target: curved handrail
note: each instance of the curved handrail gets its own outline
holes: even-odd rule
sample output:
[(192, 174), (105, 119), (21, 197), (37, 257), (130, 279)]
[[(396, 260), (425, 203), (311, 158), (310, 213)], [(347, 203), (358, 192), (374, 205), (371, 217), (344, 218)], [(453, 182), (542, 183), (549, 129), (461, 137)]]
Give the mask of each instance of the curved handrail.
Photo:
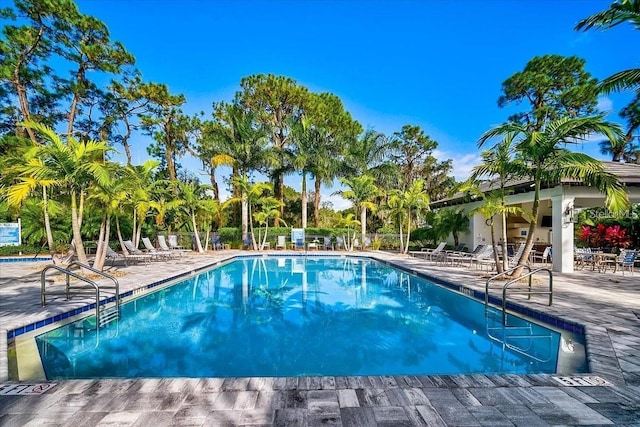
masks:
[(109, 274), (105, 273), (86, 264), (82, 263), (78, 261), (72, 261), (66, 268), (70, 270), (71, 266), (78, 266), (82, 268), (86, 269), (107, 278), (113, 280), (115, 287), (115, 296), (116, 308), (117, 306), (119, 309), (120, 301), (119, 282), (115, 277)]
[(45, 288), (46, 282), (46, 271), (50, 269), (54, 269), (66, 274), (66, 287), (67, 301), (69, 298), (69, 275), (88, 284), (94, 287), (96, 294), (96, 321), (100, 320), (99, 319), (99, 311), (100, 291), (98, 285), (94, 282), (88, 279), (73, 272), (53, 264), (47, 266), (42, 270), (41, 275), (41, 305), (46, 307), (46, 292)]
[(485, 286), (485, 306), (488, 305), (489, 295), (489, 285), (492, 280), (497, 279), (497, 278), (512, 272), (521, 267), (526, 268), (531, 272), (531, 267), (525, 264), (521, 264), (523, 265), (518, 265), (510, 268), (487, 279)]
[[(549, 300), (548, 305), (551, 306), (552, 304), (552, 294), (553, 286), (552, 271), (547, 268), (541, 267), (530, 271), (524, 275), (513, 279), (506, 283), (503, 287), (502, 304), (502, 308), (503, 324), (506, 324), (506, 301), (507, 291), (510, 286), (518, 281), (523, 278), (528, 277), (529, 279), (529, 287), (528, 291), (519, 291), (521, 292), (514, 291), (512, 292), (519, 293), (527, 293), (530, 300), (532, 294), (549, 294)], [(540, 271), (546, 271), (549, 276), (549, 291), (531, 291), (531, 279), (532, 275)]]

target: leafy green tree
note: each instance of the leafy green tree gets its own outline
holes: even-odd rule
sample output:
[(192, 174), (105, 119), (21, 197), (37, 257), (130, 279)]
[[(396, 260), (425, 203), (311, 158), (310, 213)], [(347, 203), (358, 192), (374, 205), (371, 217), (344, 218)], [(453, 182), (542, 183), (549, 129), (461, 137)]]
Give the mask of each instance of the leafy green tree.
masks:
[(279, 218), (280, 214), (280, 201), (275, 198), (274, 196), (264, 195), (257, 201), (260, 207), (253, 215), (256, 222), (260, 225), (264, 225), (264, 234), (258, 248), (260, 251), (264, 248), (267, 240), (269, 224), (269, 219), (273, 218), (275, 220)]
[[(110, 171), (104, 159), (111, 148), (104, 142), (93, 141), (81, 142), (72, 137), (68, 137), (66, 142), (50, 128), (34, 123), (25, 123), (25, 127), (30, 127), (44, 139), (45, 143), (34, 148), (33, 158), (37, 160), (22, 172), (21, 176), (27, 178), (35, 178), (34, 185), (39, 180), (48, 180), (65, 191), (70, 196), (73, 241), (79, 261), (86, 264), (87, 258), (84, 249), (80, 227), (82, 220), (82, 203), (78, 203), (94, 182), (104, 186), (108, 185), (111, 180)], [(29, 192), (23, 191), (21, 196), (25, 198)]]
[(292, 131), (294, 142), (293, 152), (295, 169), (302, 172), (302, 227), (306, 229), (307, 219), (307, 183), (306, 178), (309, 172), (314, 178), (314, 226), (318, 226), (321, 199), (320, 192), (322, 182), (331, 185), (339, 172), (346, 146), (355, 140), (362, 129), (359, 123), (352, 119), (351, 115), (345, 110), (340, 99), (331, 93), (321, 93), (319, 94), (310, 94), (305, 112), (301, 119), (293, 124)]
[[(558, 182), (563, 178), (581, 179), (585, 184), (589, 184), (606, 194), (606, 204), (613, 211), (617, 212), (625, 209), (628, 204), (627, 193), (614, 175), (606, 172), (600, 162), (582, 153), (572, 153), (565, 146), (578, 143), (593, 133), (602, 133), (610, 139), (621, 137), (622, 133), (618, 125), (603, 120), (601, 116), (590, 117), (566, 118), (545, 122), (540, 129), (521, 123), (509, 122), (498, 126), (484, 133), (479, 140), (478, 146), (482, 147), (485, 143), (495, 137), (504, 137), (509, 134), (515, 150), (522, 159), (527, 172), (521, 176), (532, 179), (534, 187), (534, 197), (532, 211), (532, 219), (524, 250), (519, 263), (527, 259), (533, 246), (534, 233), (539, 212), (539, 196), (541, 184), (545, 182)], [(513, 274), (521, 274), (521, 268)]]
[(611, 154), (613, 162), (619, 162), (623, 160), (628, 163), (637, 163), (640, 159), (640, 146), (632, 141), (637, 137), (633, 135), (640, 129), (640, 94), (634, 98), (632, 102), (621, 110), (620, 115), (626, 122), (627, 131), (622, 139), (614, 141), (606, 140), (600, 142), (601, 154)]
[(262, 123), (269, 132), (269, 138), (275, 157), (278, 161), (278, 165), (269, 171), (270, 176), (276, 190), (276, 195), (282, 203), (281, 216), (284, 216), (284, 174), (292, 170), (291, 157), (287, 149), (292, 142), (291, 137), (291, 125), (302, 116), (308, 99), (309, 91), (291, 78), (269, 74), (259, 74), (241, 78), (241, 91), (236, 94), (236, 100), (244, 107), (256, 113), (258, 121)]
[(395, 132), (391, 142), (391, 152), (390, 157), (393, 163), (398, 166), (400, 180), (399, 184), (401, 189), (408, 189), (413, 182), (420, 179), (424, 181), (425, 190), (431, 199), (439, 199), (451, 189), (453, 182), (449, 176), (452, 169), (451, 159), (440, 163), (432, 153), (438, 148), (438, 143), (425, 134), (423, 130), (418, 126), (405, 125), (400, 132)]
[(418, 179), (410, 184), (408, 188), (402, 193), (403, 203), (406, 210), (406, 223), (407, 225), (406, 240), (405, 246), (402, 252), (406, 255), (409, 251), (410, 237), (412, 227), (411, 219), (413, 215), (417, 219), (421, 213), (429, 211), (429, 197), (424, 190), (424, 180)]
[(374, 182), (374, 178), (368, 174), (356, 177), (350, 178), (340, 178), (340, 182), (348, 188), (347, 190), (339, 190), (333, 193), (340, 195), (353, 203), (356, 213), (360, 213), (361, 235), (362, 240), (366, 235), (366, 227), (367, 209), (376, 210), (376, 205), (371, 201), (377, 196), (379, 191)]
[(190, 134), (194, 129), (195, 125), (194, 121), (183, 113), (180, 107), (187, 101), (183, 95), (170, 95), (167, 85), (159, 85), (154, 88), (153, 97), (150, 101), (147, 112), (140, 115), (142, 129), (155, 140), (155, 143), (148, 147), (147, 151), (161, 160), (161, 167), (166, 171), (168, 179), (174, 184), (177, 180), (177, 168), (176, 159), (186, 153), (189, 142)]
[[(506, 187), (508, 182), (528, 173), (527, 167), (522, 158), (516, 156), (516, 151), (513, 143), (516, 135), (512, 133), (507, 133), (500, 142), (495, 145), (492, 149), (483, 151), (481, 155), (482, 163), (474, 168), (468, 182), (464, 187), (468, 191), (479, 197), (484, 197), (476, 182), (482, 179), (490, 179), (493, 187), (497, 187), (488, 197), (487, 203), (489, 211), (497, 209), (497, 214), (501, 215), (501, 231), (502, 253), (507, 254), (507, 218), (508, 214), (520, 213), (533, 221), (530, 214), (519, 208), (511, 208), (506, 205), (506, 198), (508, 194)], [(508, 259), (503, 256), (503, 266), (506, 271), (508, 264)]]
[[(640, 0), (616, 0), (610, 5), (609, 9), (597, 13), (587, 18), (582, 20), (576, 25), (575, 29), (579, 31), (584, 31), (598, 27), (604, 30), (611, 28), (624, 23), (631, 23), (636, 29), (640, 29)], [(621, 91), (627, 89), (635, 89), (640, 91), (640, 68), (635, 68), (621, 71), (616, 73), (600, 82), (599, 88), (603, 93), (607, 94), (613, 91)]]
[(206, 200), (205, 191), (209, 189), (209, 187), (205, 185), (201, 185), (195, 182), (190, 182), (186, 183), (182, 182), (178, 182), (179, 193), (179, 197), (183, 202), (181, 208), (191, 221), (191, 226), (193, 231), (196, 248), (199, 253), (203, 253), (204, 249), (201, 242), (198, 230), (198, 223), (197, 219), (199, 210), (207, 206), (204, 202)]
[(242, 194), (242, 190), (247, 188), (242, 182), (248, 182), (249, 176), (255, 171), (261, 170), (272, 161), (267, 145), (266, 133), (264, 127), (259, 124), (255, 112), (243, 109), (238, 103), (230, 104), (220, 103), (214, 105), (215, 111), (214, 121), (206, 124), (197, 150), (204, 161), (209, 160), (211, 168), (215, 169), (215, 165), (228, 165), (232, 167), (232, 177), (231, 182), (234, 188), (233, 197), (241, 196), (241, 216), (242, 238), (246, 239), (248, 231), (250, 215), (248, 208), (248, 200), (246, 194)]
[(502, 94), (497, 102), (501, 108), (513, 103), (529, 102), (531, 109), (511, 116), (509, 120), (532, 126), (535, 130), (539, 130), (547, 123), (563, 117), (577, 117), (595, 113), (596, 104), (597, 82), (591, 75), (584, 70), (585, 60), (574, 56), (566, 57), (555, 55), (544, 55), (530, 60), (526, 65), (523, 71), (514, 74), (502, 83)]
[[(15, 9), (0, 10), (0, 17), (13, 22), (2, 26), (2, 37), (0, 41), (0, 88), (7, 94), (13, 94), (18, 103), (16, 110), (5, 117), (14, 117), (13, 127), (24, 121), (33, 121), (52, 126), (58, 119), (52, 112), (56, 111), (57, 98), (54, 93), (54, 88), (50, 86), (52, 69), (47, 63), (58, 45), (60, 35), (58, 28), (67, 26), (69, 21), (79, 14), (76, 5), (72, 0), (62, 0), (55, 2), (47, 0), (15, 0)], [(33, 143), (37, 143), (36, 133), (31, 128), (18, 128), (19, 134), (27, 134)], [(20, 25), (13, 25), (19, 17)], [(11, 106), (6, 112), (12, 111)]]

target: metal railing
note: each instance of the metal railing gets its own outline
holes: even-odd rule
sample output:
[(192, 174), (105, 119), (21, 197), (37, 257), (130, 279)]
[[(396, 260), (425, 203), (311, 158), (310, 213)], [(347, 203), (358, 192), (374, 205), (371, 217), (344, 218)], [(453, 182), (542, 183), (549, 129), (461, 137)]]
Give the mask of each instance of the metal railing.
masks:
[[(528, 269), (528, 272), (516, 278), (513, 278), (503, 285), (502, 292), (502, 320), (505, 326), (507, 322), (507, 315), (506, 311), (507, 301), (507, 293), (514, 294), (526, 294), (529, 300), (531, 299), (531, 295), (538, 294), (548, 295), (549, 300), (548, 305), (552, 305), (553, 291), (553, 279), (552, 272), (549, 268), (542, 267), (532, 270), (528, 265), (518, 265), (510, 269), (491, 277), (486, 281), (485, 290), (485, 307), (488, 307), (489, 293), (489, 286), (491, 281), (497, 278), (512, 272), (521, 267)], [(547, 272), (549, 277), (548, 290), (540, 291), (533, 290), (532, 281), (533, 275), (542, 271)], [(527, 288), (523, 289), (508, 289), (514, 284), (523, 280), (524, 279), (528, 279)]]
[[(53, 264), (46, 266), (41, 273), (41, 305), (46, 307), (46, 274), (48, 270), (55, 270), (65, 274), (65, 291), (66, 301), (70, 300), (70, 296), (71, 284), (70, 277), (74, 277), (89, 286), (95, 290), (95, 307), (96, 323), (97, 327), (101, 326), (100, 305), (100, 287), (97, 283), (70, 270), (71, 266), (78, 266), (98, 274), (104, 277), (108, 278), (114, 282), (115, 298), (115, 312), (119, 314), (120, 299), (119, 290), (119, 284), (116, 278), (112, 276), (80, 262), (74, 261), (68, 265), (66, 269)], [(114, 317), (113, 313), (109, 312), (110, 320)], [(106, 325), (107, 322), (101, 323)]]

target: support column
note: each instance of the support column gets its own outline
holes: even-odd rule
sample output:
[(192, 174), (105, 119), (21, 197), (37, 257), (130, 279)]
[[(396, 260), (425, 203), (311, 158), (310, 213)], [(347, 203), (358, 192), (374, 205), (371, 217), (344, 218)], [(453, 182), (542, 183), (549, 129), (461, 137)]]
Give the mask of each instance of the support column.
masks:
[(574, 271), (574, 224), (571, 220), (570, 215), (565, 215), (565, 211), (573, 209), (574, 203), (574, 197), (568, 197), (564, 193), (552, 196), (552, 247), (553, 271), (565, 273), (569, 273)]

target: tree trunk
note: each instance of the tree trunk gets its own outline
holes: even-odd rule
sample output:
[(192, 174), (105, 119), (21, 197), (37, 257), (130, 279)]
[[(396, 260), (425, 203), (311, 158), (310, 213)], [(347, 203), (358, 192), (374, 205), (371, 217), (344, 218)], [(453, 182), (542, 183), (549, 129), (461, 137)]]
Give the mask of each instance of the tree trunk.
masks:
[(302, 224), (302, 228), (305, 229), (307, 228), (307, 203), (306, 180), (306, 172), (303, 171), (302, 176), (301, 192), (302, 194), (301, 196), (302, 204), (301, 208), (302, 212), (302, 218), (301, 220)]
[(241, 222), (242, 240), (245, 241), (248, 235), (249, 221), (249, 216), (248, 197), (247, 193), (243, 189), (241, 196)]
[(125, 256), (129, 255), (129, 253), (125, 245), (124, 246), (124, 241), (122, 236), (120, 226), (119, 219), (116, 215), (116, 222), (118, 241), (119, 239), (120, 246)]
[(56, 252), (55, 241), (54, 241), (50, 222), (50, 218), (48, 210), (48, 196), (46, 187), (43, 186), (43, 212), (47, 242), (52, 261), (55, 265), (57, 259), (55, 258)]
[(507, 222), (506, 224), (507, 219), (506, 214), (503, 210), (502, 215), (502, 227), (501, 231), (502, 235), (502, 242), (503, 264), (503, 271), (505, 271), (509, 268), (508, 255), (507, 257), (508, 252), (507, 231)]
[(279, 180), (279, 184), (280, 200), (281, 204), (280, 209), (280, 217), (275, 219), (277, 223), (275, 226), (279, 226), (279, 218), (284, 218), (284, 211), (285, 207), (284, 194), (285, 190), (284, 189), (284, 173), (280, 173)]
[(361, 244), (364, 245), (364, 239), (366, 235), (366, 228), (367, 210), (365, 206), (362, 206), (361, 215)]
[(75, 249), (79, 262), (87, 264), (87, 259), (85, 251), (83, 245), (81, 234), (81, 217), (79, 216), (77, 203), (76, 196), (76, 192), (72, 190), (71, 197), (71, 207), (72, 221), (73, 241), (75, 245)]
[(197, 228), (197, 223), (195, 213), (192, 213), (191, 216), (192, 223), (194, 235), (195, 240), (197, 249), (199, 253), (203, 253), (204, 252), (199, 236)]
[(99, 266), (99, 262), (101, 255), (104, 250), (103, 244), (105, 232), (106, 224), (106, 215), (104, 215), (100, 226), (99, 236), (96, 247), (96, 251), (94, 260), (93, 267), (100, 270), (103, 266)]
[(315, 193), (314, 198), (314, 227), (318, 228), (319, 226), (319, 213), (321, 198), (320, 194), (321, 188), (321, 180), (318, 178), (316, 178), (314, 184), (314, 189)]
[(513, 276), (515, 277), (519, 277), (522, 275), (522, 271), (528, 259), (532, 249), (534, 241), (534, 233), (537, 222), (538, 215), (539, 211), (539, 200), (540, 180), (537, 176), (535, 180), (535, 185), (534, 200), (532, 208), (532, 216), (533, 218), (530, 224), (528, 233), (524, 249), (518, 261), (518, 268), (514, 271)]
[(408, 253), (410, 242), (410, 238), (411, 222), (410, 220), (411, 214), (409, 210), (408, 214), (407, 223), (407, 227), (406, 246), (401, 253), (405, 254), (409, 254)]
[[(495, 234), (493, 218), (491, 218), (490, 232), (491, 236), (491, 241), (493, 249), (494, 263), (495, 261), (496, 269), (498, 274), (502, 273), (503, 271), (502, 265), (500, 261), (496, 243), (495, 238)], [(507, 256), (507, 254), (503, 252), (503, 258)]]

